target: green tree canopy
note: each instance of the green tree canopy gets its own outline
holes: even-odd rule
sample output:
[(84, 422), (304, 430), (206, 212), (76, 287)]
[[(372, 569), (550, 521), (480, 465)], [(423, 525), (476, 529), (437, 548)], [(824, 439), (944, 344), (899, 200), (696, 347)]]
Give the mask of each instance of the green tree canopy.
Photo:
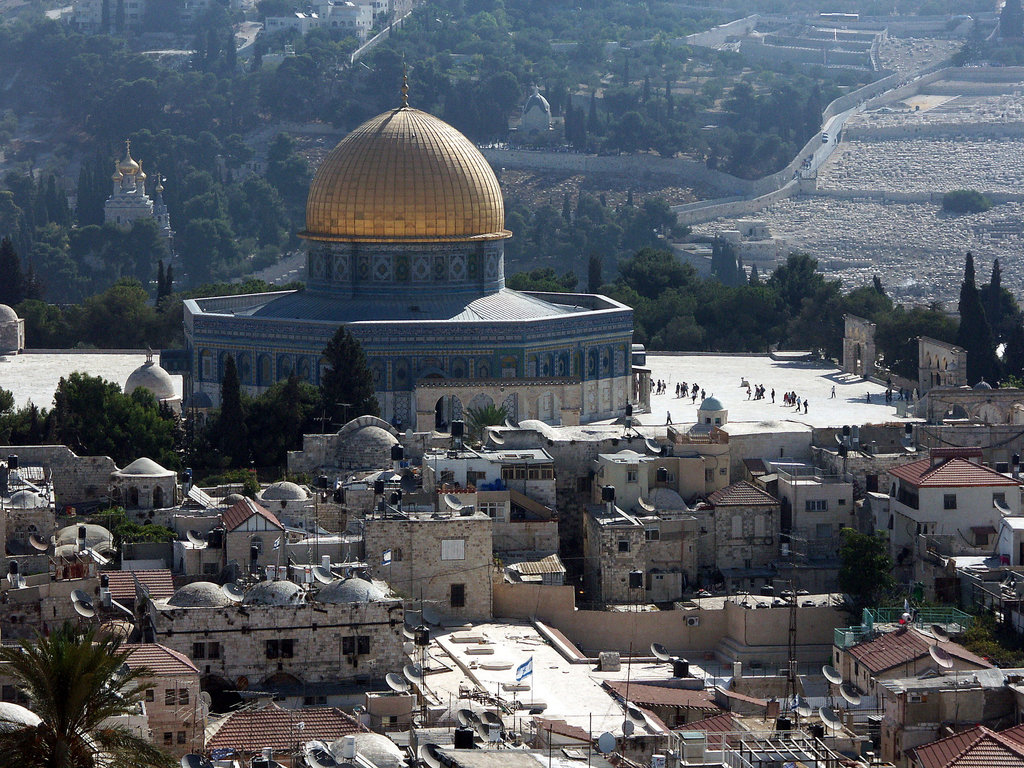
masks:
[(379, 416), (380, 410), (375, 394), (373, 376), (365, 354), (359, 342), (344, 326), (340, 326), (323, 352), (326, 368), (321, 380), (320, 393), (324, 412), (331, 423), (340, 423), (347, 419), (364, 415)]
[(880, 536), (862, 534), (851, 528), (843, 528), (839, 555), (840, 565), (838, 580), (840, 589), (850, 595), (858, 608), (875, 605), (883, 596), (895, 586), (895, 580), (892, 574), (893, 563), (888, 551), (888, 542)]

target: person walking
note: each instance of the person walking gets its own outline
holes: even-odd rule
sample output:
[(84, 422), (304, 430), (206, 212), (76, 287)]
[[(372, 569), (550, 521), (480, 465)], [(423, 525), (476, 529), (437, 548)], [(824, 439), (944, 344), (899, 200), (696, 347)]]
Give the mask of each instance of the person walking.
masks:
[(773, 404), (775, 403), (775, 399), (776, 395), (774, 388), (771, 391), (771, 400)]
[(803, 405), (804, 409), (804, 413), (807, 414), (808, 410), (808, 400), (804, 398)]
[(831, 389), (831, 397), (832, 399), (836, 398), (836, 389), (834, 384)]

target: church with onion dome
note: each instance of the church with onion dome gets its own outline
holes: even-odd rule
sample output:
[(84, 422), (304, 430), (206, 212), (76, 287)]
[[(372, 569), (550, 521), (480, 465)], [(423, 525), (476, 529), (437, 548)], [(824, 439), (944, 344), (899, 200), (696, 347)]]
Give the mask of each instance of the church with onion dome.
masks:
[(322, 351), (339, 326), (344, 324), (362, 345), (370, 365), (383, 418), (400, 429), (443, 429), (467, 409), (490, 405), (504, 407), (512, 419), (534, 418), (553, 424), (577, 424), (621, 415), (634, 395), (631, 361), (632, 309), (603, 295), (521, 292), (505, 287), (503, 243), (515, 234), (505, 229), (503, 196), (494, 172), (474, 145), (452, 126), (409, 105), (405, 86), (401, 105), (368, 121), (347, 135), (324, 159), (311, 184), (306, 205), (307, 281), (303, 290), (186, 300), (183, 313), (190, 369), (185, 396), (218, 404), (225, 361), (233, 355), (244, 389), (256, 394), (293, 374), (317, 386), (323, 373)]
[(131, 156), (130, 141), (125, 141), (125, 157), (116, 164), (114, 173), (111, 178), (112, 186), (111, 194), (104, 203), (104, 222), (123, 228), (130, 228), (136, 220), (147, 218), (155, 219), (170, 248), (173, 243), (173, 232), (167, 207), (163, 200), (163, 180), (157, 177), (154, 189), (155, 197), (151, 198), (146, 192), (147, 176), (142, 167), (142, 163)]

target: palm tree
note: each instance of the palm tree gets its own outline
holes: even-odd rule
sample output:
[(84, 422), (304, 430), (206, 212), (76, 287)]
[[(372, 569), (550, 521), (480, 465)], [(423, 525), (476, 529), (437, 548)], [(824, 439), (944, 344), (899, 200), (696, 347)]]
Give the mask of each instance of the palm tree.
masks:
[(492, 403), (481, 407), (470, 407), (465, 410), (466, 423), (471, 439), (478, 441), (482, 439), (484, 428), (490, 426), (498, 426), (504, 424), (509, 412), (505, 406), (496, 406)]
[(145, 679), (152, 672), (144, 667), (127, 668), (129, 652), (122, 649), (120, 638), (97, 639), (93, 628), (83, 632), (66, 622), (61, 628), (48, 637), (37, 637), (35, 642), (21, 641), (19, 646), (0, 648), (0, 661), (5, 662), (5, 671), (14, 677), (29, 699), (28, 707), (42, 719), (38, 725), (22, 727), (0, 733), (0, 768), (169, 768), (175, 764), (174, 759), (115, 720), (120, 716), (136, 712), (149, 684)]

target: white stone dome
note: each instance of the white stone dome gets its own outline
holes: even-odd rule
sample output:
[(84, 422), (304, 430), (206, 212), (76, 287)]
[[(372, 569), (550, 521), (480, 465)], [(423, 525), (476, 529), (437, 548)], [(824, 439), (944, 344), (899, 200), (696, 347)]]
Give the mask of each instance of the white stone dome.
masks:
[(264, 581), (255, 585), (246, 592), (242, 602), (246, 605), (269, 606), (279, 606), (294, 605), (302, 602), (302, 589), (296, 583), (285, 580), (277, 581)]
[(115, 475), (129, 476), (152, 477), (166, 476), (175, 474), (170, 470), (166, 469), (150, 458), (144, 457), (140, 457), (122, 469), (115, 471)]
[(260, 494), (260, 498), (264, 500), (291, 501), (303, 501), (309, 499), (309, 494), (300, 486), (295, 483), (287, 481), (280, 481), (270, 485)]
[(650, 492), (646, 500), (653, 505), (659, 510), (673, 511), (680, 510), (688, 510), (688, 507), (683, 499), (675, 490), (665, 487), (654, 487)]
[(68, 526), (59, 530), (56, 535), (56, 543), (58, 547), (64, 545), (76, 545), (78, 541), (78, 528), (84, 526), (86, 530), (84, 546), (101, 553), (113, 549), (113, 537), (109, 530), (102, 526), (87, 523)]
[(9, 322), (17, 322), (19, 318), (15, 311), (9, 306), (4, 304), (0, 304), (0, 326)]
[(318, 592), (315, 598), (317, 602), (333, 604), (350, 603), (358, 603), (385, 600), (386, 596), (376, 585), (361, 578), (338, 579), (326, 585)]
[(12, 495), (7, 505), (10, 508), (23, 510), (44, 508), (48, 506), (48, 502), (46, 498), (36, 492), (27, 490), (20, 490)]
[(0, 702), (0, 733), (8, 732), (21, 729), (23, 727), (30, 727), (38, 725), (42, 722), (41, 718), (33, 712), (22, 706), (8, 702)]
[(377, 468), (390, 465), (391, 459), (391, 447), (399, 443), (398, 439), (391, 433), (384, 428), (374, 425), (368, 425), (351, 432), (347, 435), (342, 443), (339, 458), (339, 463), (342, 468), (351, 469), (358, 469)]
[(150, 391), (158, 401), (175, 399), (178, 397), (172, 377), (158, 364), (150, 360), (146, 362), (130, 374), (124, 386), (124, 394), (131, 394), (135, 389), (144, 388)]
[[(372, 732), (353, 734), (357, 753), (371, 762), (377, 768), (404, 768), (406, 761), (402, 752), (393, 741), (381, 734)], [(331, 752), (337, 757), (343, 757), (344, 737), (332, 743)]]
[(232, 605), (233, 601), (223, 592), (220, 586), (211, 582), (199, 581), (185, 585), (176, 591), (167, 601), (167, 606), (188, 608), (199, 607), (222, 607)]

